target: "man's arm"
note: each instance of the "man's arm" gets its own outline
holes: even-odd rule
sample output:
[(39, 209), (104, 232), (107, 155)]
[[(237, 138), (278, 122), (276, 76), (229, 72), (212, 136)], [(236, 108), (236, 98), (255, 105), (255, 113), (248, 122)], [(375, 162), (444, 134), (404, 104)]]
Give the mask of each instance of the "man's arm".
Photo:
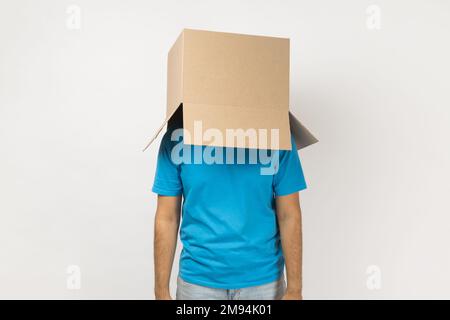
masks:
[(154, 253), (155, 275), (155, 298), (158, 300), (171, 300), (169, 288), (169, 283), (177, 242), (178, 231), (180, 219), (181, 200), (181, 196), (162, 196), (158, 195), (157, 209), (155, 218), (154, 229)]
[(301, 211), (299, 201), (299, 196), (298, 191), (294, 193), (289, 195), (276, 197), (276, 211), (280, 230), (280, 234), (283, 253), (285, 259), (287, 275), (287, 289), (283, 299), (286, 300), (302, 300), (302, 234)]

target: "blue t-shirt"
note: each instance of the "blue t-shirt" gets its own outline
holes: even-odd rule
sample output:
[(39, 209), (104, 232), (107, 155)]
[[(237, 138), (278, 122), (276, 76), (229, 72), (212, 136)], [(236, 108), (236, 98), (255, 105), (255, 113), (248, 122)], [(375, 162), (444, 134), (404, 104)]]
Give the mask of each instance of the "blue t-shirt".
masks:
[[(159, 152), (155, 179), (152, 191), (158, 194), (168, 196), (183, 195), (182, 217), (180, 236), (183, 245), (179, 268), (179, 276), (187, 282), (213, 288), (236, 289), (265, 284), (276, 280), (282, 275), (284, 264), (275, 209), (275, 196), (283, 196), (305, 189), (306, 185), (299, 157), (292, 137), (292, 151), (278, 151), (197, 146), (182, 144), (182, 136), (171, 138), (172, 130), (168, 130), (162, 140)], [(255, 153), (266, 152), (260, 158), (257, 153), (255, 162)]]

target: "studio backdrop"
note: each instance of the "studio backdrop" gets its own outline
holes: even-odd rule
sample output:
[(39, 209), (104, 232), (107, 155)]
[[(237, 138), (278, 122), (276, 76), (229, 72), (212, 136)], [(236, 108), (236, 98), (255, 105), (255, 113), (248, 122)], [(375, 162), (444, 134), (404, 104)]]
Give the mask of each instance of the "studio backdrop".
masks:
[[(304, 239), (304, 299), (341, 299), (450, 298), (450, 205), (449, 198), (450, 164), (450, 91), (448, 77), (450, 73), (450, 2), (441, 0), (255, 1), (172, 1), (2, 0), (0, 9), (0, 298), (115, 299), (153, 299), (153, 222), (157, 197), (151, 193), (159, 139), (143, 154), (142, 149), (165, 118), (167, 51), (183, 28), (189, 28), (290, 38), (290, 107), (321, 142), (299, 151), (308, 188), (301, 192)], [(177, 272), (177, 260), (172, 274)]]

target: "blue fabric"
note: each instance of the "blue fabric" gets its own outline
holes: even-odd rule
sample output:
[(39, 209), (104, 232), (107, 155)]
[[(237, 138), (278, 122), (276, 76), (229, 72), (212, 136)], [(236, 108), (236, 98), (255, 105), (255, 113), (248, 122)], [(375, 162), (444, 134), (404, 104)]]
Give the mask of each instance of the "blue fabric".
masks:
[[(161, 143), (158, 157), (156, 175), (152, 191), (160, 195), (171, 196), (183, 195), (182, 218), (180, 233), (183, 248), (180, 259), (179, 275), (183, 280), (195, 284), (214, 288), (237, 289), (270, 283), (280, 278), (284, 268), (284, 264), (275, 209), (275, 197), (286, 195), (305, 189), (306, 185), (299, 157), (292, 137), (292, 151), (268, 151), (272, 164), (265, 161), (251, 162), (253, 150), (184, 145), (182, 139), (172, 142), (170, 129), (164, 136)], [(222, 157), (223, 164), (194, 163), (196, 151), (215, 156), (216, 162)], [(268, 167), (275, 168), (273, 174), (261, 174)], [(171, 154), (183, 156), (185, 160), (182, 164), (177, 156), (172, 158)], [(226, 161), (227, 157), (234, 160), (233, 165)], [(236, 163), (237, 159), (244, 160), (244, 164)], [(233, 152), (232, 157), (226, 154)]]

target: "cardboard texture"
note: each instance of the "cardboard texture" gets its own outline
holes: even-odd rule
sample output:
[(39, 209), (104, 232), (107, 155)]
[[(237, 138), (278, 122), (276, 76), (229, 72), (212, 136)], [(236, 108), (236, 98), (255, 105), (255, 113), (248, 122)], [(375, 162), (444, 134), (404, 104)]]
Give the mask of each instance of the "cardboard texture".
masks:
[[(202, 130), (212, 129), (219, 130), (224, 138), (228, 129), (241, 130), (255, 129), (258, 133), (260, 129), (267, 129), (267, 142), (257, 138), (256, 145), (248, 139), (209, 141), (207, 145), (246, 148), (263, 148), (291, 150), (290, 135), (292, 131), (298, 150), (318, 141), (289, 110), (289, 39), (281, 38), (184, 29), (168, 53), (167, 80), (167, 99), (166, 118), (144, 150), (151, 144), (178, 109), (182, 107), (183, 127), (185, 131), (184, 140), (185, 144), (206, 144), (194, 138), (195, 121), (201, 121)], [(271, 129), (279, 129), (278, 146), (274, 148), (271, 139)]]

